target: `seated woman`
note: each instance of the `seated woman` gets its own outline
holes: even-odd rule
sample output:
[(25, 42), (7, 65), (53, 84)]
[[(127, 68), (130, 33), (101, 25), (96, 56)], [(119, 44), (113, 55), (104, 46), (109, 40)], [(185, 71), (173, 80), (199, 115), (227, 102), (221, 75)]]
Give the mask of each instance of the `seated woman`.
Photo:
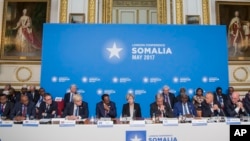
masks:
[(196, 110), (201, 110), (201, 104), (205, 99), (205, 97), (203, 95), (203, 89), (202, 88), (198, 88), (196, 89), (196, 93), (193, 97), (193, 101), (192, 99), (194, 105), (195, 105)]
[(140, 104), (134, 102), (134, 95), (130, 93), (129, 92), (126, 96), (126, 99), (128, 103), (124, 104), (123, 105), (122, 112), (122, 116), (125, 117), (137, 118), (141, 118), (141, 111)]

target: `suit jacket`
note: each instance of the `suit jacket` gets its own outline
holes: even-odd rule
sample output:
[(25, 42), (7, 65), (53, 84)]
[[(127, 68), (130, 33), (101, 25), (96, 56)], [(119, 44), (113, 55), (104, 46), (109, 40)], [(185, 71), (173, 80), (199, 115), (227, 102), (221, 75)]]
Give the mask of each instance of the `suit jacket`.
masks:
[(42, 113), (47, 113), (47, 114), (44, 118), (52, 118), (55, 116), (54, 113), (52, 116), (52, 112), (55, 111), (55, 114), (57, 114), (57, 111), (58, 107), (56, 102), (54, 101), (52, 101), (51, 105), (50, 103), (48, 110), (46, 107), (46, 103), (43, 101), (40, 105), (38, 111), (39, 109), (38, 117), (39, 119), (43, 118), (43, 116)]
[[(20, 102), (21, 98), (22, 95), (24, 95), (19, 92), (16, 92), (15, 96), (15, 100), (16, 102)], [(30, 102), (31, 100), (33, 103), (32, 96), (30, 93), (26, 93), (25, 96), (26, 94)]]
[[(223, 100), (224, 105), (226, 104), (224, 103), (228, 100), (228, 96), (224, 94), (221, 95)], [(214, 102), (220, 103), (219, 98), (218, 100), (218, 96), (215, 92), (214, 97)]]
[[(14, 106), (13, 110), (12, 110), (10, 115), (10, 119), (12, 119), (16, 116), (22, 116), (22, 106), (23, 104), (19, 102), (17, 102)], [(27, 106), (27, 113), (26, 113), (27, 115), (35, 117), (36, 112), (35, 109), (35, 104), (33, 102), (29, 102)]]
[(244, 109), (245, 107), (246, 112), (250, 114), (250, 94), (246, 94), (243, 101)]
[(102, 101), (96, 104), (96, 117), (98, 118), (105, 117), (116, 118), (117, 114), (116, 104), (114, 102), (110, 101), (109, 105), (110, 107), (110, 111), (107, 113), (104, 108), (103, 101)]
[[(10, 102), (6, 102), (4, 107), (5, 107), (3, 112), (1, 111), (0, 111), (1, 115), (6, 117), (8, 120), (10, 117), (11, 110), (12, 110), (14, 105), (12, 105), (14, 104)], [(1, 108), (1, 104), (0, 103), (0, 108)], [(0, 109), (1, 110), (3, 109)]]
[(36, 91), (38, 90), (34, 91), (34, 96), (30, 91), (29, 94), (30, 96), (32, 101), (36, 104), (40, 98), (40, 95), (38, 91)]
[(220, 116), (225, 116), (223, 109), (221, 107), (220, 103), (216, 101), (217, 102), (212, 103), (214, 104), (217, 104), (220, 110), (218, 110), (220, 111), (216, 110), (213, 112), (211, 111), (210, 104), (206, 103), (206, 101), (204, 101), (201, 103), (202, 117)]
[[(141, 111), (140, 104), (136, 103), (134, 103), (134, 113), (133, 117), (138, 118), (142, 117), (141, 116)], [(127, 115), (129, 118), (130, 116), (130, 110), (129, 103), (125, 103), (127, 104), (123, 104), (122, 112), (122, 116)]]
[[(70, 98), (71, 92), (69, 92), (65, 94), (64, 97), (64, 108), (66, 108), (67, 103), (71, 102), (70, 101)], [(72, 102), (73, 100), (73, 95), (72, 97)]]
[[(80, 106), (79, 107), (78, 115), (82, 117), (80, 118), (87, 118), (89, 117), (89, 113), (88, 104), (87, 102), (82, 101), (82, 105)], [(69, 116), (72, 116), (74, 113), (74, 103), (71, 103), (71, 102), (67, 104), (65, 110), (64, 108), (63, 117)]]
[[(174, 116), (177, 117), (181, 114), (182, 116), (184, 114), (184, 110), (182, 104), (182, 102), (177, 102), (174, 106), (174, 111), (173, 109), (174, 113)], [(187, 102), (188, 109), (190, 114), (195, 115), (193, 116), (197, 116), (197, 114), (194, 104), (191, 102)]]
[(232, 103), (231, 99), (229, 100), (227, 100), (224, 105), (225, 107), (224, 106), (226, 116), (231, 117), (240, 117), (240, 115), (248, 116), (247, 115), (246, 109), (245, 111), (243, 111), (240, 109), (238, 113), (236, 113), (235, 108), (236, 108), (234, 104)]
[[(172, 93), (167, 94), (169, 95), (170, 105), (171, 103), (171, 107), (173, 110), (174, 105), (177, 101), (177, 100), (174, 94)], [(165, 104), (166, 103), (165, 99), (165, 95), (166, 94), (162, 93), (164, 100)]]
[[(162, 112), (158, 109), (158, 104), (157, 106), (156, 102), (154, 102), (150, 104), (150, 115), (152, 118), (154, 113), (155, 115), (156, 116), (160, 116)], [(164, 104), (165, 108), (164, 109), (163, 117), (173, 117), (173, 113), (171, 108), (165, 103)]]

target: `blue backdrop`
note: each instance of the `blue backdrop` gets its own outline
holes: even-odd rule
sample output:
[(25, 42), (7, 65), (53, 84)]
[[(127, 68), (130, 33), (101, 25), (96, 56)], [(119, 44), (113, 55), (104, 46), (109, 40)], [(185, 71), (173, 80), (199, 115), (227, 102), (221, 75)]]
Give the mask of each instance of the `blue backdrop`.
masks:
[(185, 87), (188, 91), (190, 98), (194, 93), (196, 88), (200, 87), (207, 91), (214, 91), (217, 86), (221, 86), (225, 90), (228, 86), (228, 60), (226, 42), (226, 26), (210, 26), (154, 25), (100, 25), (78, 24), (44, 24), (41, 78), (41, 87), (45, 88), (47, 92), (51, 93), (54, 97), (59, 96), (63, 97), (71, 84), (76, 84), (85, 101), (89, 102), (90, 115), (95, 115), (95, 104), (101, 100), (100, 96), (104, 93), (110, 94), (111, 100), (116, 102), (118, 116), (121, 114), (122, 104), (126, 103), (125, 95), (129, 92), (135, 93), (135, 101), (141, 104), (143, 117), (149, 117), (149, 104), (154, 101), (155, 94), (159, 92), (164, 85), (170, 86), (172, 92), (178, 94), (179, 87)]

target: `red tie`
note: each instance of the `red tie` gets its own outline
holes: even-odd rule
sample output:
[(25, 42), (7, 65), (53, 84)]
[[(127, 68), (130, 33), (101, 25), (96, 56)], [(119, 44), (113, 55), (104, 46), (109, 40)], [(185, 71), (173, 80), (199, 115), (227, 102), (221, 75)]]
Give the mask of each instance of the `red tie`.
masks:
[(22, 115), (23, 116), (25, 117), (26, 116), (27, 108), (24, 104), (23, 106)]

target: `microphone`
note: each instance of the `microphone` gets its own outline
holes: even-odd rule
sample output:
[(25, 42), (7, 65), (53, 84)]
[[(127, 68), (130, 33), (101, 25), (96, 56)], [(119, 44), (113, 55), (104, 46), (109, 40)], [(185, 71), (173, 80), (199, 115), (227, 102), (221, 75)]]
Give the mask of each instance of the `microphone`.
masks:
[(20, 109), (16, 114), (15, 116), (18, 116), (20, 113)]

